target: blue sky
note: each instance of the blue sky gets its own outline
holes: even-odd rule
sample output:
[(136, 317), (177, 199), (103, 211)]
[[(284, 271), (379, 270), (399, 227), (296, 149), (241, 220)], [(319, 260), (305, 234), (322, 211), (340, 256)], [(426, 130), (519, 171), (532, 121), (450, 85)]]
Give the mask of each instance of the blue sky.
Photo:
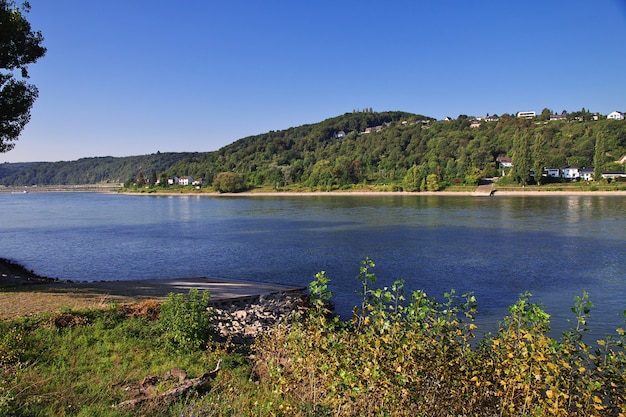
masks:
[(579, 111), (582, 107), (594, 112), (626, 111), (626, 0), (477, 1), (391, 0), (299, 1), (129, 0), (30, 0), (32, 9), (27, 18), (45, 36), (46, 56), (30, 67), (31, 80), (41, 91), (30, 120), (14, 150), (0, 155), (0, 162), (76, 160), (83, 157), (140, 155), (157, 152), (212, 151), (247, 136), (321, 121), (356, 109), (371, 108), (375, 111), (400, 110), (435, 117), (512, 113), (529, 110)]

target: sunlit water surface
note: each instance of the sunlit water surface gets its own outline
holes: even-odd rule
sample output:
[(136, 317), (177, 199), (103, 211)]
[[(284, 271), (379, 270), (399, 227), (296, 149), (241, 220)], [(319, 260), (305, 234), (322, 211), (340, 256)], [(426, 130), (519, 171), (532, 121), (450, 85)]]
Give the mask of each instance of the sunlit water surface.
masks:
[(443, 293), (454, 288), (459, 295), (472, 290), (478, 299), (478, 324), (492, 330), (521, 292), (530, 291), (534, 301), (543, 303), (551, 316), (555, 333), (568, 329), (573, 298), (587, 290), (593, 303), (591, 326), (595, 335), (608, 334), (624, 324), (623, 312), (626, 308), (626, 198), (618, 196), (475, 197), (457, 196), (301, 196), (267, 197), (139, 196), (86, 193), (33, 193), (25, 194), (0, 194), (0, 256), (14, 260), (42, 275), (73, 280), (118, 280), (191, 277), (211, 277), (306, 286), (323, 269), (329, 277), (337, 311), (346, 319), (357, 300), (359, 263), (366, 257), (373, 259), (379, 286), (389, 285), (396, 279), (405, 279), (407, 295), (418, 288), (440, 300)]

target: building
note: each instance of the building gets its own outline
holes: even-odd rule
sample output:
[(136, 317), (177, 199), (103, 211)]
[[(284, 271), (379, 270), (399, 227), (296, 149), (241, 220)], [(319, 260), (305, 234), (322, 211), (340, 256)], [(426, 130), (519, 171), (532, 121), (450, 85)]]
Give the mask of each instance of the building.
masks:
[(499, 168), (510, 168), (513, 166), (512, 159), (511, 157), (504, 156), (500, 156), (496, 159)]
[(555, 114), (551, 115), (549, 120), (552, 121), (568, 120), (567, 119), (567, 115), (565, 114)]
[(616, 111), (613, 111), (607, 115), (607, 119), (618, 120), (624, 120), (624, 113)]
[(544, 168), (544, 172), (543, 175), (548, 177), (555, 178), (560, 178), (561, 174), (561, 170), (557, 168)]
[(594, 172), (594, 168), (581, 168), (579, 171), (579, 176), (581, 180), (588, 181), (593, 181)]
[(519, 112), (517, 113), (517, 117), (520, 118), (532, 119), (536, 117), (536, 112), (534, 111), (522, 111), (524, 112)]
[(179, 178), (179, 185), (184, 186), (185, 186), (193, 184), (194, 180), (193, 177), (189, 176), (184, 176)]
[(562, 177), (566, 179), (575, 180), (579, 178), (580, 176), (579, 168), (575, 166), (567, 166), (563, 168), (562, 169)]
[(604, 171), (606, 172), (602, 172), (602, 177), (607, 179), (626, 178), (626, 172), (620, 171)]

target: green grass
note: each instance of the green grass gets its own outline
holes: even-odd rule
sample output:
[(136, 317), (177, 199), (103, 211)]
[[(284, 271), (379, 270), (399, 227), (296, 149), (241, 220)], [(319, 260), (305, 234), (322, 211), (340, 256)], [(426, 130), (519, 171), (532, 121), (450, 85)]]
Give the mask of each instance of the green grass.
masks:
[[(525, 293), (510, 309), (496, 334), (475, 340), (477, 301), (471, 293), (459, 296), (452, 291), (444, 295), (445, 302), (437, 302), (419, 290), (405, 296), (403, 281), (396, 281), (391, 287), (375, 288), (374, 263), (367, 258), (362, 264), (356, 285), (362, 298), (350, 322), (342, 322), (332, 315), (327, 303), (332, 300), (328, 277), (321, 271), (311, 284), (312, 308), (299, 322), (278, 326), (258, 338), (250, 348), (212, 341), (209, 332), (198, 332), (195, 322), (206, 324), (205, 295), (190, 291), (189, 297), (170, 295), (159, 319), (155, 309), (114, 306), (106, 310), (70, 310), (54, 315), (42, 315), (0, 321), (0, 416), (292, 416), (577, 416), (626, 416), (626, 336), (623, 330), (590, 346), (584, 336), (592, 305), (586, 294), (573, 300), (573, 329), (558, 340), (548, 337), (549, 315)], [(219, 360), (222, 364), (215, 378), (198, 392), (191, 392), (171, 403), (148, 402), (136, 409), (122, 410), (112, 407), (133, 397), (133, 390), (148, 374), (162, 378), (151, 395), (155, 396), (174, 386), (175, 382), (164, 378), (171, 368), (184, 368), (192, 379), (214, 369)]]

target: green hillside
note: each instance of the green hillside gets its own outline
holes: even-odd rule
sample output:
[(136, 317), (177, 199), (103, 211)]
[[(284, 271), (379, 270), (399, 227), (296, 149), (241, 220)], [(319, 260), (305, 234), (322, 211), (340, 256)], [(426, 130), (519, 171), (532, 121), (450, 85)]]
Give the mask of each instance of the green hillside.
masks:
[(455, 120), (438, 121), (430, 117), (398, 111), (388, 112), (356, 111), (315, 123), (243, 138), (214, 152), (202, 153), (168, 153), (120, 158), (109, 157), (80, 159), (80, 161), (14, 165), (6, 164), (0, 171), (0, 185), (64, 185), (106, 183), (154, 183), (159, 179), (163, 185), (168, 176), (203, 178), (208, 186), (214, 185), (218, 174), (226, 172), (236, 176), (245, 187), (260, 186), (278, 188), (287, 186), (324, 190), (347, 188), (357, 184), (385, 184), (393, 189), (418, 190), (426, 187), (437, 189), (456, 184), (474, 184), (479, 178), (499, 175), (496, 160), (499, 156), (512, 156), (514, 165), (513, 178), (520, 182), (533, 181), (528, 175), (529, 170), (545, 167), (559, 168), (569, 165), (592, 168), (596, 165), (603, 170), (624, 170), (617, 161), (626, 154), (626, 120), (593, 119), (591, 113), (585, 111), (568, 114), (566, 120), (550, 121), (550, 111), (545, 109), (540, 116), (529, 120), (505, 114), (492, 121), (478, 120), (462, 115)]
[[(510, 156), (521, 161), (524, 157), (530, 170), (537, 166), (558, 168), (568, 165), (583, 167), (594, 167), (596, 140), (601, 137), (604, 150), (601, 162), (605, 168), (622, 169), (615, 161), (626, 154), (626, 122), (610, 120), (586, 120), (592, 117), (576, 116), (584, 120), (549, 121), (547, 113), (529, 121), (504, 114), (496, 121), (475, 123), (468, 117), (462, 116), (450, 121), (438, 121), (424, 116), (400, 112), (369, 113), (353, 112), (315, 124), (244, 138), (215, 152), (179, 161), (165, 173), (171, 176), (189, 175), (203, 178), (210, 184), (219, 172), (234, 172), (240, 174), (250, 186), (268, 186), (277, 187), (299, 185), (313, 189), (337, 189), (359, 183), (380, 184), (394, 184), (398, 189), (415, 190), (423, 186), (429, 177), (440, 186), (462, 183), (475, 183), (478, 178), (498, 175), (496, 157)], [(343, 132), (346, 136), (338, 137), (338, 132)], [(518, 145), (517, 156), (514, 148)]]
[(111, 183), (123, 183), (130, 178), (136, 178), (140, 171), (148, 179), (150, 175), (156, 175), (166, 170), (178, 161), (185, 158), (192, 158), (199, 154), (193, 153), (157, 153), (151, 155), (120, 157), (107, 157), (85, 158), (74, 161), (48, 162), (21, 164), (7, 163), (0, 165), (0, 184), (7, 186), (38, 185), (73, 185)]

